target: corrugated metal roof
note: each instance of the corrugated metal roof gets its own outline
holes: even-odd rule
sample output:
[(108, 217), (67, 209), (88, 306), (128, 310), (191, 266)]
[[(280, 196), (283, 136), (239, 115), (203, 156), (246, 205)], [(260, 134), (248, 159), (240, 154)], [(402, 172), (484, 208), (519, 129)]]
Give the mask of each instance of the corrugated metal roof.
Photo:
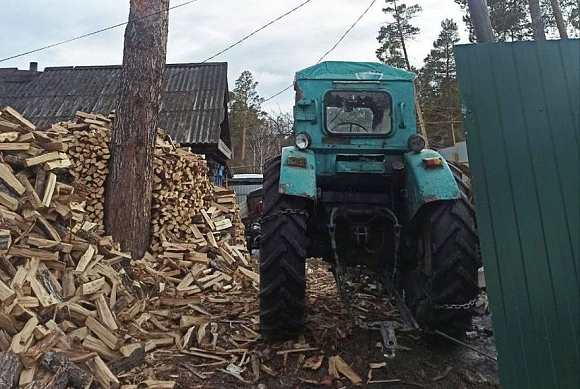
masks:
[[(0, 107), (10, 105), (21, 113), (40, 128), (48, 126), (54, 122), (71, 119), (77, 110), (106, 114), (114, 108), (121, 74), (121, 66), (111, 66), (48, 67), (27, 82), (19, 75), (17, 83), (14, 78), (16, 70), (12, 68), (0, 69)], [(166, 65), (163, 85), (163, 93), (160, 111), (159, 126), (164, 129), (178, 142), (192, 144), (217, 144), (220, 138), (229, 146), (230, 138), (226, 120), (228, 92), (227, 75), (227, 62), (198, 64), (192, 63)], [(226, 124), (222, 135), (222, 124), (225, 120)]]
[(580, 40), (569, 39), (558, 41), (502, 43), (456, 46), (455, 51), (460, 91), (466, 114), (467, 142), (474, 185), (478, 225), (499, 360), (499, 369), (502, 388), (580, 388), (580, 144)]

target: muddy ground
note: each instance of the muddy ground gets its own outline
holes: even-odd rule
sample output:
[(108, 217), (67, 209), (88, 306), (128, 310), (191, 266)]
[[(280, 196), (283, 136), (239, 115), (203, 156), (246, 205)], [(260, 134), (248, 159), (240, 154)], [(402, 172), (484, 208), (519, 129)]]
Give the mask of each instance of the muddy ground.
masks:
[[(155, 371), (156, 378), (176, 380), (178, 388), (257, 388), (262, 389), (285, 388), (317, 388), (321, 387), (344, 388), (362, 387), (377, 388), (498, 388), (499, 384), (496, 363), (463, 346), (441, 342), (428, 342), (417, 332), (397, 331), (398, 346), (394, 359), (388, 359), (383, 356), (380, 331), (361, 328), (352, 322), (369, 323), (387, 320), (395, 322), (402, 322), (399, 313), (387, 298), (381, 297), (373, 284), (356, 287), (351, 296), (351, 316), (347, 313), (345, 306), (339, 298), (333, 277), (325, 264), (311, 259), (307, 266), (307, 289), (308, 307), (307, 330), (303, 336), (292, 341), (274, 342), (258, 339), (245, 345), (251, 351), (236, 360), (232, 369), (231, 363), (202, 360), (192, 355), (178, 354), (165, 354), (162, 349), (148, 360), (149, 372)], [(490, 355), (495, 355), (495, 347), (489, 316), (480, 316), (473, 319), (473, 331), (468, 332), (465, 342)], [(330, 376), (329, 357), (339, 356), (362, 381), (358, 386), (339, 371), (339, 380)], [(253, 329), (257, 332), (257, 293), (252, 293), (242, 300), (246, 311), (253, 314)], [(372, 376), (369, 381), (369, 363), (376, 363), (379, 367), (384, 361), (386, 366), (372, 370)], [(149, 373), (146, 368), (141, 374), (142, 378)], [(290, 350), (305, 350), (298, 352), (286, 352)], [(255, 362), (252, 370), (251, 358)]]

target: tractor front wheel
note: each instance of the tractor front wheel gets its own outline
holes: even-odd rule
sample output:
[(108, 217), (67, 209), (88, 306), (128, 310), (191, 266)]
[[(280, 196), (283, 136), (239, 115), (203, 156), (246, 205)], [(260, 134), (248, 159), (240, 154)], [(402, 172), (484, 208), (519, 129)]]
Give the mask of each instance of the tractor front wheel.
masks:
[(305, 275), (305, 261), (307, 253), (306, 248), (308, 240), (306, 232), (308, 216), (307, 212), (308, 200), (300, 197), (282, 195), (278, 191), (281, 163), (279, 157), (267, 162), (264, 171), (263, 204), (260, 251), (260, 333), (266, 338), (290, 338), (302, 332), (304, 325), (306, 280)]
[(474, 209), (465, 197), (454, 201), (443, 201), (431, 204), (424, 209), (415, 232), (415, 258), (412, 268), (408, 270), (405, 282), (405, 299), (413, 314), (426, 334), (430, 334), (437, 330), (453, 336), (462, 337), (470, 326), (473, 313), (473, 307), (479, 292), (477, 278), (479, 265), (478, 248), (479, 243), (476, 230)]

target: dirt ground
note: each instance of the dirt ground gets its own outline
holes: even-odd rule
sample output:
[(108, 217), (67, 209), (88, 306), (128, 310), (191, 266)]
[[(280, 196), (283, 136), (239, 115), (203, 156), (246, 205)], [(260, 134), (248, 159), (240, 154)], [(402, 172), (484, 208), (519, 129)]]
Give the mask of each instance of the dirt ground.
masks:
[[(379, 330), (361, 328), (353, 323), (338, 295), (333, 277), (325, 264), (314, 260), (309, 260), (307, 267), (307, 290), (308, 306), (307, 329), (304, 335), (293, 341), (279, 342), (265, 341), (257, 338), (244, 344), (250, 352), (227, 362), (201, 359), (193, 355), (156, 352), (148, 360), (148, 367), (141, 372), (141, 380), (154, 370), (157, 379), (176, 379), (179, 388), (253, 388), (262, 389), (285, 388), (352, 388), (358, 386), (373, 388), (499, 388), (499, 383), (496, 363), (462, 346), (441, 342), (426, 342), (420, 333), (397, 331), (398, 348), (393, 359), (385, 358), (380, 347), (381, 335)], [(351, 296), (352, 315), (356, 322), (367, 323), (386, 320), (400, 322), (400, 315), (388, 299), (379, 296), (378, 291), (371, 284), (355, 290)], [(472, 331), (468, 332), (465, 342), (488, 354), (495, 355), (495, 348), (489, 315), (474, 318)], [(240, 300), (237, 305), (243, 304), (245, 314), (242, 320), (224, 318), (220, 323), (231, 329), (236, 325), (252, 326), (257, 332), (257, 291)], [(357, 386), (339, 371), (339, 380), (329, 375), (329, 357), (339, 356), (362, 381)], [(369, 381), (369, 362), (383, 367), (372, 370), (372, 376)], [(227, 309), (240, 316), (235, 304)]]

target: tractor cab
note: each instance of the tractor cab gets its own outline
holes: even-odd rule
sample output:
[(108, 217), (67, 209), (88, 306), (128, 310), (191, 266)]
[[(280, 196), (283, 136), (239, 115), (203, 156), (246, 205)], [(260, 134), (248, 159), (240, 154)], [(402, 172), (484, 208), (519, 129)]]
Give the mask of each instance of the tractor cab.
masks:
[[(261, 331), (264, 336), (294, 335), (302, 330), (304, 310), (304, 263), (306, 257), (321, 257), (330, 262), (342, 296), (346, 296), (349, 277), (362, 271), (374, 273), (389, 295), (394, 298), (408, 323), (425, 328), (440, 328), (444, 316), (447, 325), (462, 331), (471, 317), (466, 309), (452, 313), (438, 307), (432, 296), (446, 291), (440, 302), (442, 306), (471, 303), (478, 292), (476, 279), (478, 266), (474, 214), (447, 163), (436, 151), (425, 149), (425, 141), (417, 132), (415, 117), (414, 74), (378, 63), (350, 62), (324, 62), (297, 72), (294, 87), (296, 93), (294, 120), (295, 145), (283, 148), (280, 156), (267, 162), (264, 171), (263, 205), (260, 255), (261, 285)], [(462, 273), (453, 275), (460, 267)]]

